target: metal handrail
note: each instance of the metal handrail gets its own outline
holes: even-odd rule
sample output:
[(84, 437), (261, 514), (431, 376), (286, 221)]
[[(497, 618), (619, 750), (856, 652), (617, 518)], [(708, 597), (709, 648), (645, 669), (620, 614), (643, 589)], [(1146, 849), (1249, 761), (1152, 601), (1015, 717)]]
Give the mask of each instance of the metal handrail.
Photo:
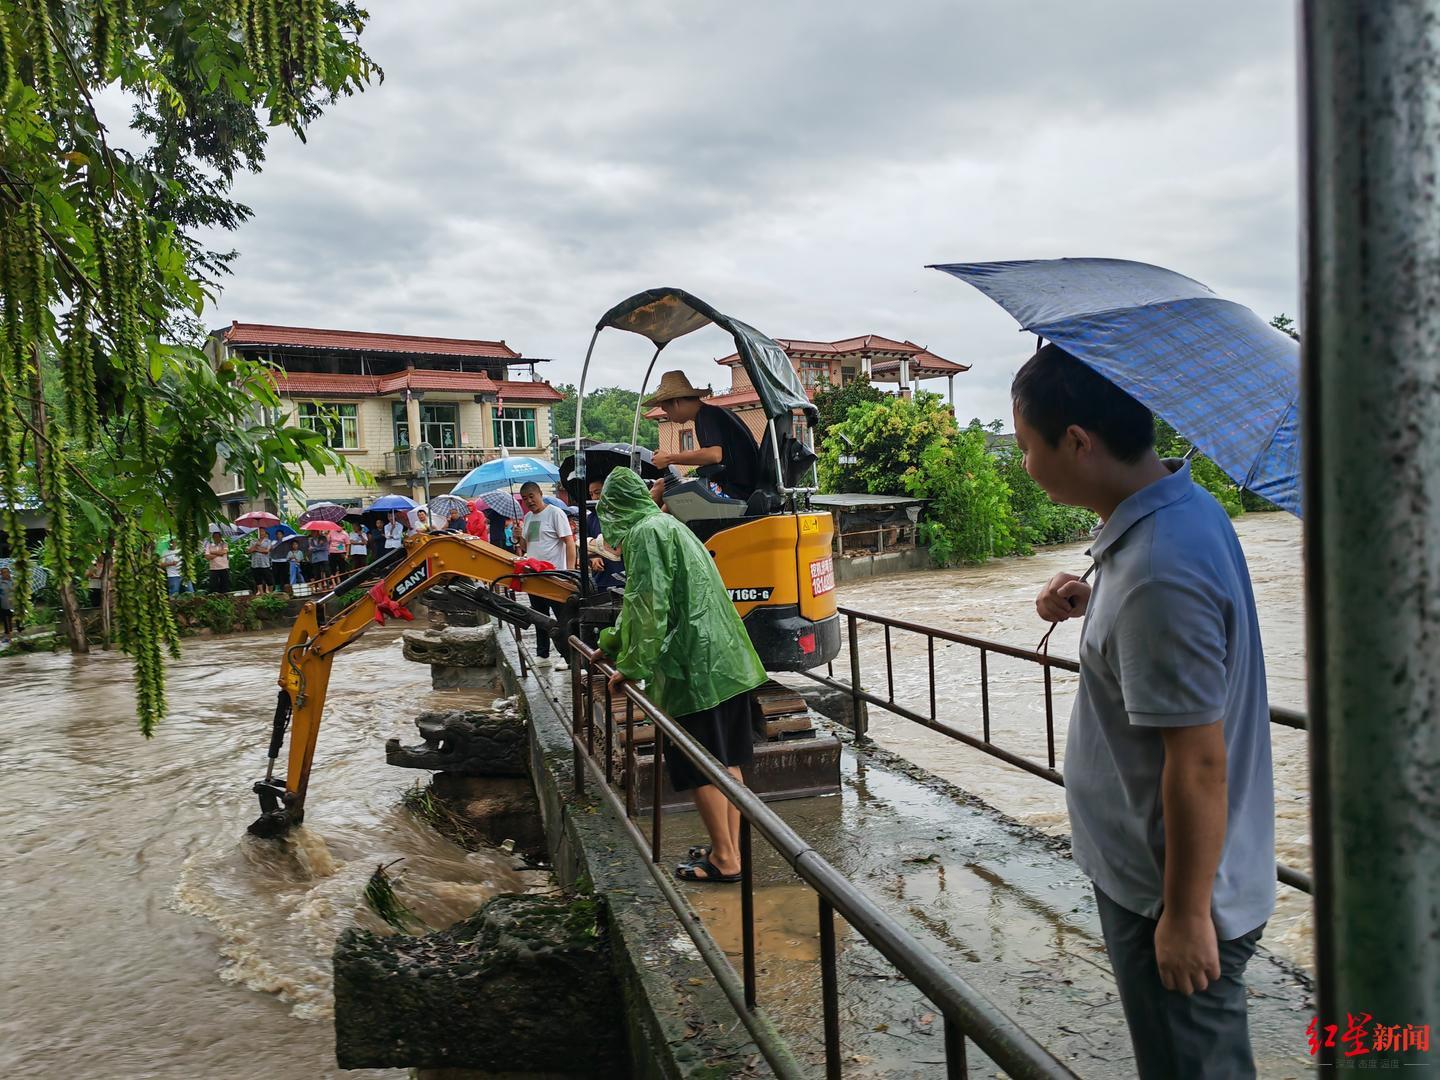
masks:
[[(840, 1077), (839, 1021), (833, 914), (837, 912), (934, 1004), (944, 1017), (947, 1076), (966, 1077), (965, 1039), (973, 1040), (1006, 1073), (1015, 1078), (1070, 1077), (1076, 1075), (1000, 1009), (951, 970), (836, 869), (754, 793), (731, 776), (725, 766), (629, 681), (622, 684), (628, 733), (635, 709), (651, 721), (656, 731), (651, 831), (648, 842), (631, 818), (635, 780), (633, 738), (626, 741), (627, 806), (603, 783), (605, 796), (631, 826), (632, 837), (648, 854), (652, 867), (659, 863), (661, 829), (660, 766), (667, 742), (684, 755), (741, 813), (743, 979), (740, 1000), (730, 997), (748, 1030), (759, 1016), (755, 980), (752, 827), (818, 895), (827, 1077)], [(585, 772), (606, 781), (612, 769), (612, 704), (606, 691), (606, 762), (603, 770), (594, 760), (595, 674), (607, 679), (618, 672), (599, 652), (572, 635), (572, 723), (570, 734), (576, 756), (576, 790), (582, 790)], [(700, 951), (729, 996), (736, 975), (722, 953)], [(666, 896), (688, 927), (695, 916), (667, 881)]]
[[(1081, 669), (1077, 660), (931, 626), (841, 606), (836, 610), (847, 619), (851, 674), (850, 683), (835, 679), (833, 662), (827, 666), (827, 676), (806, 670), (797, 674), (850, 695), (852, 702), (852, 729), (861, 744), (868, 740), (868, 724), (860, 703), (871, 704), (944, 735), (1059, 786), (1064, 786), (1063, 774), (1056, 768), (1052, 668), (1075, 673)], [(992, 653), (1037, 664), (1043, 668), (1046, 719), (1047, 763), (1043, 764), (991, 742), (988, 657)], [(982, 736), (978, 737), (941, 721), (937, 714), (934, 641), (939, 640), (963, 645), (979, 651), (982, 704)], [(919, 634), (927, 639), (929, 707), (928, 716), (895, 701), (893, 654), (891, 648), (891, 629)], [(884, 627), (887, 693), (884, 697), (862, 689), (857, 624), (860, 620)], [(1304, 871), (1277, 861), (1275, 874), (1280, 882), (1307, 893), (1313, 893), (1312, 879)], [(1274, 705), (1270, 709), (1271, 724), (1301, 730), (1307, 728), (1305, 713)]]

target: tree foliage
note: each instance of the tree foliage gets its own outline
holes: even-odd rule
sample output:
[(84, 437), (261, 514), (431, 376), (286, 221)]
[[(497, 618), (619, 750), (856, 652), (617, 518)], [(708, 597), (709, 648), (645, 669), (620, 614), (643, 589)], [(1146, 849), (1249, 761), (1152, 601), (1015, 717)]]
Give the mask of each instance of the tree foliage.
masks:
[(857, 405), (884, 400), (888, 396), (871, 385), (868, 375), (862, 373), (848, 383), (833, 384), (827, 379), (823, 379), (813, 399), (818, 413), (815, 429), (816, 442), (822, 442), (829, 429), (847, 418), (850, 409)]
[[(193, 575), (203, 524), (219, 507), (209, 482), (218, 465), (256, 495), (297, 485), (302, 467), (318, 471), (347, 468), (319, 434), (270, 424), (279, 402), (264, 366), (234, 358), (214, 367), (200, 349), (202, 311), (230, 256), (208, 252), (193, 231), (206, 225), (233, 229), (250, 211), (226, 198), (235, 171), (260, 167), (267, 124), (300, 133), (328, 102), (363, 88), (376, 71), (357, 41), (368, 16), (354, 4), (325, 0), (0, 0), (0, 440), (0, 522), (24, 583), (27, 557), (18, 509), (26, 489), (38, 492), (51, 521), (45, 556), (63, 591), (95, 551), (109, 552), (115, 566), (117, 639), (135, 658), (139, 723), (147, 735), (165, 712), (163, 650), (176, 648), (176, 633), (156, 555), (157, 536), (174, 533)], [(94, 102), (103, 90), (134, 103), (132, 151), (115, 146)], [(15, 599), (21, 617), (30, 601), (21, 589)]]
[[(616, 387), (606, 387), (587, 392), (582, 421), (585, 429), (581, 435), (601, 441), (630, 443), (635, 411), (640, 396), (639, 392)], [(577, 392), (575, 384), (560, 384), (554, 388), (564, 395), (564, 400), (555, 404), (552, 414), (556, 432), (561, 439), (574, 439)], [(653, 450), (658, 448), (658, 422), (644, 417), (642, 412), (638, 433), (639, 444)]]
[[(958, 430), (953, 416), (938, 395), (921, 391), (911, 399), (880, 394), (879, 400), (864, 400), (849, 409), (844, 419), (834, 423), (820, 449), (821, 489), (915, 497), (928, 500), (921, 524), (921, 536), (937, 563), (975, 562), (1016, 550), (1015, 518), (1008, 501), (1009, 490), (986, 447), (985, 431), (975, 428)], [(853, 464), (841, 464), (841, 455), (855, 458)]]

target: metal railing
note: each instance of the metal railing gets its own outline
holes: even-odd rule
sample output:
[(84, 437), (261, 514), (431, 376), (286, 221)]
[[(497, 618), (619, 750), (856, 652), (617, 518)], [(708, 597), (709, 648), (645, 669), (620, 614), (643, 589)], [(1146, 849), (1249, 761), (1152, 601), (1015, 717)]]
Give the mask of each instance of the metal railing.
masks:
[[(842, 1076), (839, 985), (834, 917), (838, 914), (931, 1001), (943, 1018), (947, 1077), (967, 1077), (966, 1042), (971, 1040), (997, 1065), (1014, 1078), (1062, 1078), (1076, 1075), (1000, 1009), (951, 970), (835, 868), (670, 717), (630, 682), (622, 683), (625, 716), (619, 726), (607, 679), (617, 671), (595, 650), (571, 636), (572, 665), (569, 737), (572, 743), (575, 794), (587, 792), (587, 779), (623, 822), (637, 847), (648, 857), (646, 866), (773, 1071), (784, 1079), (807, 1074), (758, 1004), (755, 920), (753, 834), (756, 830), (817, 895), (826, 1078)], [(660, 864), (663, 830), (662, 755), (679, 751), (740, 811), (742, 973), (738, 973)], [(639, 825), (636, 807), (637, 759), (634, 736), (637, 717), (649, 721), (655, 731), (649, 833)], [(615, 741), (622, 729), (624, 797), (617, 795)], [(596, 685), (603, 687), (603, 730), (597, 735)], [(526, 652), (517, 627), (516, 640), (523, 680), (528, 666)], [(558, 711), (565, 713), (564, 704), (551, 697)], [(604, 762), (597, 761), (597, 740)]]
[[(868, 720), (865, 705), (873, 705), (914, 722), (1057, 785), (1064, 786), (1063, 775), (1056, 767), (1053, 671), (1079, 672), (1079, 661), (982, 638), (840, 606), (839, 613), (846, 618), (850, 673), (849, 683), (834, 678), (834, 661), (827, 665), (827, 676), (808, 670), (797, 673), (849, 695), (852, 701), (852, 727), (858, 743), (868, 741)], [(992, 739), (989, 658), (991, 654), (1027, 661), (1042, 667), (1045, 710), (1046, 758), (1044, 764), (996, 744)], [(965, 646), (978, 651), (978, 670), (981, 694), (981, 736), (971, 734), (941, 720), (937, 711), (935, 644), (937, 640)], [(892, 630), (918, 635), (926, 639), (928, 682), (928, 714), (896, 701)], [(884, 697), (864, 689), (858, 630), (859, 622), (883, 626), (886, 688)], [(1277, 862), (1276, 879), (1306, 893), (1312, 893), (1312, 880), (1304, 871)], [(1296, 710), (1272, 706), (1269, 719), (1277, 726), (1305, 730), (1307, 717)]]
[[(500, 448), (435, 448), (433, 462), (430, 468), (431, 476), (461, 475), (482, 464), (501, 456)], [(385, 454), (382, 475), (403, 476), (419, 472), (420, 467), (412, 448), (399, 448)], [(518, 449), (517, 453), (537, 452)]]

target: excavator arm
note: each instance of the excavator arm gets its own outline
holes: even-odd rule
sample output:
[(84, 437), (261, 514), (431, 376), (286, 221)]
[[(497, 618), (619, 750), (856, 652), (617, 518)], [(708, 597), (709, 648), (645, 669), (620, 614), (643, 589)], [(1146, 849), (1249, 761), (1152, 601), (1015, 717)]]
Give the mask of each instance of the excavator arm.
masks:
[[(476, 582), (486, 587), (469, 593), (499, 618), (527, 625), (545, 625), (550, 620), (489, 591), (496, 583), (564, 605), (577, 595), (577, 580), (574, 572), (525, 570), (510, 552), (466, 534), (443, 533), (412, 536), (400, 551), (344, 580), (329, 596), (306, 603), (293, 624), (283, 655), (265, 779), (253, 785), (261, 803), (262, 815), (248, 827), (252, 835), (276, 837), (303, 820), (306, 795), (334, 654), (387, 617), (412, 618), (407, 605), (431, 588), (459, 581)], [(378, 579), (362, 598), (327, 620), (326, 609), (335, 596), (373, 577)], [(284, 780), (272, 777), (275, 765), (289, 728), (288, 768)]]

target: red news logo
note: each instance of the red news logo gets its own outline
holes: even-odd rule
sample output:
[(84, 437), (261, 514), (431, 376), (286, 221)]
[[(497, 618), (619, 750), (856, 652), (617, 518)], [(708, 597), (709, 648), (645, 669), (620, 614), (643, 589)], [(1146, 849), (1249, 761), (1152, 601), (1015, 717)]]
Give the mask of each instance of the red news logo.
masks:
[(1347, 1022), (1343, 1034), (1338, 1024), (1320, 1024), (1319, 1017), (1313, 1017), (1306, 1029), (1310, 1055), (1315, 1056), (1321, 1047), (1332, 1048), (1337, 1047), (1337, 1034), (1344, 1058), (1373, 1054), (1399, 1054), (1413, 1052), (1429, 1052), (1431, 1031), (1429, 1024), (1421, 1026), (1412, 1024), (1400, 1025), (1372, 1024), (1373, 1018), (1369, 1013), (1354, 1014), (1346, 1013)]

